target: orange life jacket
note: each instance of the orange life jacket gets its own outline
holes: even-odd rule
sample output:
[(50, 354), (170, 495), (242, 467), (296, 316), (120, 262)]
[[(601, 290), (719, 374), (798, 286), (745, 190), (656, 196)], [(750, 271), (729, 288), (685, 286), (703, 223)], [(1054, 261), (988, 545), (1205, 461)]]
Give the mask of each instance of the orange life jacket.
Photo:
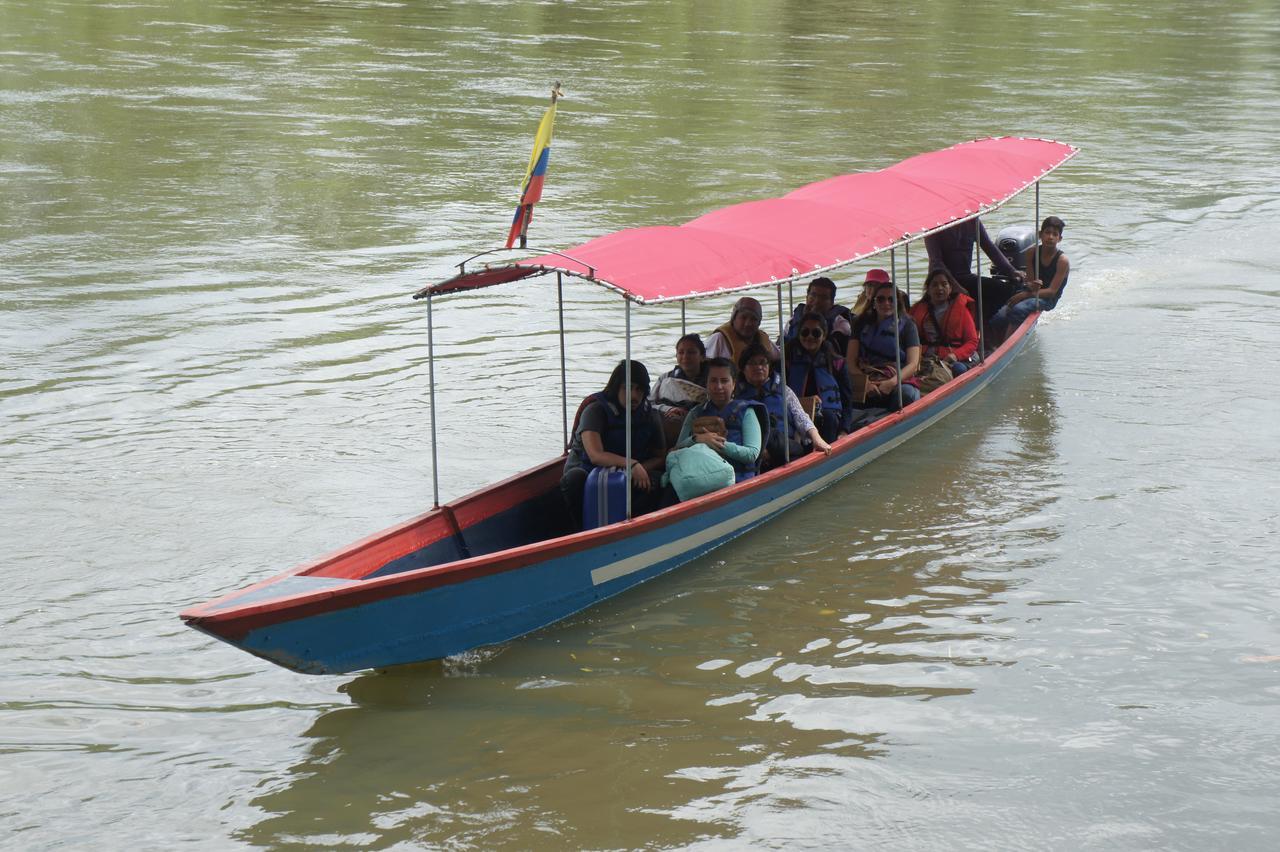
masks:
[[(731, 322), (727, 322), (715, 330), (720, 333), (731, 348), (732, 354), (731, 359), (735, 369), (737, 369), (740, 357), (752, 341), (743, 341), (732, 328)], [(767, 352), (772, 352), (774, 348), (767, 334), (758, 328), (754, 342), (758, 342)]]
[[(973, 300), (967, 293), (958, 292), (951, 300), (940, 326), (936, 322), (931, 303), (925, 298), (916, 303), (909, 311), (921, 332), (921, 342), (925, 352), (935, 354), (942, 358), (950, 354), (960, 361), (966, 360), (976, 353), (979, 339), (971, 308)], [(927, 338), (931, 336), (937, 337), (936, 342), (930, 343)]]

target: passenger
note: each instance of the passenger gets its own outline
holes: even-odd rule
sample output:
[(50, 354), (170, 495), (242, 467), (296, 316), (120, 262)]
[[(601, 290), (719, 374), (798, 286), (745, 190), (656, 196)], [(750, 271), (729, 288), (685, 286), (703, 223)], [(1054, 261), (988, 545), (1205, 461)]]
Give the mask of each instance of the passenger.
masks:
[(677, 435), (690, 408), (706, 399), (706, 349), (700, 336), (694, 332), (680, 337), (676, 345), (676, 367), (659, 378), (652, 391), (652, 405), (662, 418), (664, 430), (669, 444), (673, 444)]
[(667, 455), (665, 471), (662, 478), (662, 486), (671, 488), (679, 501), (693, 499), (734, 484), (736, 476), (735, 468), (722, 456), (708, 444), (695, 440), (700, 436), (711, 434), (727, 439), (727, 429), (723, 418), (712, 416), (703, 416), (692, 420), (691, 434), (695, 441), (690, 446), (674, 450)]
[(838, 351), (842, 352), (851, 332), (850, 309), (835, 303), (837, 287), (831, 279), (819, 276), (809, 283), (804, 304), (796, 306), (785, 331), (785, 341), (789, 342), (795, 340), (804, 315), (808, 313), (816, 313), (825, 320), (824, 335)]
[[(925, 245), (929, 260), (929, 269), (946, 268), (976, 302), (981, 285), (983, 309), (988, 320), (1007, 301), (1014, 291), (1025, 279), (1024, 274), (1015, 269), (1008, 259), (995, 245), (979, 220), (970, 219), (925, 237)], [(972, 268), (975, 243), (980, 242), (983, 251), (1002, 274), (1000, 278), (983, 277), (980, 282)]]
[(831, 343), (825, 339), (826, 324), (822, 315), (811, 312), (803, 315), (798, 324), (798, 337), (786, 344), (787, 385), (799, 397), (816, 396), (820, 398), (820, 406), (814, 421), (823, 439), (828, 442), (836, 440), (851, 431), (852, 410), (851, 405), (852, 392), (842, 356), (837, 354)]
[[(762, 469), (780, 466), (786, 462), (788, 447), (791, 460), (803, 455), (811, 448), (829, 455), (831, 448), (801, 406), (795, 393), (784, 384), (776, 368), (777, 362), (772, 361), (765, 350), (756, 344), (751, 344), (743, 353), (739, 366), (743, 380), (736, 392), (737, 398), (764, 404), (769, 416), (769, 428), (762, 457)], [(784, 410), (787, 418), (785, 444), (783, 433)]]
[(1035, 275), (1038, 251), (1039, 276), (1027, 281), (1023, 290), (1013, 295), (991, 320), (989, 345), (999, 345), (1010, 330), (1019, 327), (1026, 318), (1036, 311), (1051, 311), (1056, 307), (1066, 286), (1070, 267), (1068, 259), (1058, 248), (1065, 226), (1063, 220), (1055, 216), (1044, 218), (1039, 234), (1039, 245), (1028, 249), (1026, 257), (1028, 271)]
[(851, 311), (851, 315), (854, 319), (850, 323), (856, 322), (856, 318), (861, 315), (871, 301), (876, 287), (882, 284), (887, 284), (891, 281), (889, 273), (880, 267), (868, 271), (863, 283), (863, 287)]
[(970, 367), (979, 347), (979, 335), (971, 310), (973, 301), (945, 268), (929, 271), (924, 283), (924, 296), (910, 309), (910, 314), (917, 327), (923, 343), (923, 355), (933, 355), (949, 367), (953, 375), (960, 375)]
[[(729, 462), (735, 468), (735, 479), (739, 481), (756, 475), (761, 450), (764, 410), (760, 407), (734, 397), (734, 366), (724, 358), (712, 358), (707, 361), (707, 400), (693, 407), (685, 419), (677, 444), (677, 448), (685, 448), (696, 442), (709, 446)], [(727, 429), (724, 436), (709, 432), (694, 435), (693, 426), (699, 417), (714, 416), (723, 420)]]
[(781, 356), (778, 349), (760, 328), (762, 317), (762, 309), (759, 301), (750, 297), (741, 297), (734, 307), (729, 322), (719, 327), (707, 340), (706, 349), (709, 358), (727, 358), (732, 366), (737, 364), (744, 349), (751, 343), (759, 343), (775, 359)]
[(604, 390), (592, 395), (592, 401), (583, 410), (569, 450), (560, 486), (574, 522), (581, 529), (584, 489), (589, 472), (596, 467), (626, 467), (626, 408), (630, 410), (632, 451), (631, 456), (632, 506), (634, 516), (656, 508), (658, 499), (658, 473), (663, 469), (666, 450), (660, 419), (648, 402), (649, 376), (644, 364), (633, 360), (631, 364), (631, 386), (629, 392), (624, 389), (626, 361), (622, 361), (615, 367)]
[[(867, 395), (866, 404), (895, 411), (898, 407), (897, 388), (901, 382), (903, 403), (909, 404), (920, 399), (919, 390), (908, 382), (919, 367), (921, 352), (918, 330), (908, 313), (905, 295), (891, 283), (878, 286), (872, 301), (856, 319), (846, 355), (845, 363), (855, 388), (864, 379)], [(895, 353), (894, 310), (895, 292), (898, 300), (898, 347)], [(899, 358), (902, 366), (901, 374), (897, 373), (896, 363)]]
[(722, 418), (714, 416), (703, 416), (694, 420), (692, 424), (692, 435), (696, 437), (701, 434), (712, 433), (727, 437), (727, 429)]

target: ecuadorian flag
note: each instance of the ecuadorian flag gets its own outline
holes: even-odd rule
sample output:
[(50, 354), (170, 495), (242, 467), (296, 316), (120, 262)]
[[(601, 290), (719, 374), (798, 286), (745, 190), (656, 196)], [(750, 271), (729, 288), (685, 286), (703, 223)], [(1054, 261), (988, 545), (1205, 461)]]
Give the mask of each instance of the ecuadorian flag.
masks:
[(539, 124), (530, 160), (522, 186), (521, 198), (513, 219), (505, 247), (511, 248), (519, 236), (523, 248), (525, 234), (532, 216), (532, 208), (540, 199), (549, 158), (553, 127), (556, 111), (556, 104), (554, 99)]

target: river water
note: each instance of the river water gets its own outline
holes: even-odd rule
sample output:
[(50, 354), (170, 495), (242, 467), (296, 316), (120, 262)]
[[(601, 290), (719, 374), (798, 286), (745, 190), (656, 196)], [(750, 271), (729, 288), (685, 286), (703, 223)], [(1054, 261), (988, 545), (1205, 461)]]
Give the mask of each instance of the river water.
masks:
[[(95, 2), (0, 0), (0, 532), (6, 545), (0, 606), (0, 821), (9, 848), (521, 848), (1270, 849), (1280, 825), (1280, 628), (1273, 556), (1280, 531), (1280, 405), (1271, 380), (1280, 333), (1280, 19), (1272, 2), (1088, 2), (1028, 11), (1003, 2), (740, 2)], [(182, 627), (175, 613), (421, 512), (432, 500), (425, 314), (408, 294), (504, 236), (535, 124), (553, 79), (565, 84), (547, 190), (531, 231), (537, 243), (561, 248), (617, 228), (684, 221), (710, 209), (986, 135), (1023, 134), (1068, 140), (1084, 151), (1043, 185), (1042, 212), (1061, 215), (1073, 271), (1064, 304), (1040, 324), (1033, 347), (967, 408), (785, 517), (678, 571), (528, 639), (443, 662), (341, 677), (296, 676)], [(555, 315), (545, 286), (513, 285), (440, 301), (441, 496), (449, 499), (556, 454), (561, 438)], [(618, 300), (580, 284), (567, 288), (572, 395), (597, 389), (621, 350)], [(655, 369), (668, 369), (678, 308), (636, 310), (636, 352)], [(709, 330), (727, 314), (729, 300), (690, 306), (689, 324)], [(1033, 222), (1025, 198), (988, 218), (989, 227)]]

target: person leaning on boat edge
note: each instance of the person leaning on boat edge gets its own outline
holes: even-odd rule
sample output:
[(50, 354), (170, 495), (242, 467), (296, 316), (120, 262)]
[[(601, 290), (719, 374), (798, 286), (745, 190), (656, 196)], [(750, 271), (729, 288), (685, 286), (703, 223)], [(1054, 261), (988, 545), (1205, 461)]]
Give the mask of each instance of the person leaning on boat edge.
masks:
[(1017, 328), (1031, 314), (1037, 311), (1051, 311), (1057, 306), (1065, 289), (1070, 269), (1068, 258), (1058, 248), (1065, 226), (1063, 220), (1055, 216), (1048, 216), (1043, 221), (1039, 234), (1039, 244), (1029, 249), (1026, 254), (1027, 269), (1035, 275), (1037, 261), (1036, 252), (1039, 251), (1038, 266), (1039, 276), (1027, 281), (1023, 290), (1013, 295), (990, 320), (988, 346), (999, 345), (1011, 329)]
[(752, 297), (744, 296), (735, 303), (730, 319), (711, 334), (706, 343), (706, 351), (709, 358), (726, 358), (732, 366), (737, 364), (745, 348), (752, 343), (760, 343), (774, 360), (780, 357), (779, 349), (760, 328), (763, 314), (760, 302)]
[(626, 420), (624, 408), (629, 396), (632, 437), (632, 506), (633, 516), (655, 509), (658, 501), (658, 474), (664, 469), (666, 446), (660, 419), (647, 400), (650, 388), (648, 369), (639, 361), (631, 361), (631, 385), (629, 394), (624, 388), (626, 365), (625, 359), (615, 367), (603, 391), (590, 395), (591, 402), (583, 409), (569, 449), (560, 486), (576, 528), (581, 528), (585, 484), (592, 467), (626, 467)]
[[(686, 417), (676, 444), (677, 448), (689, 447), (696, 441), (708, 445), (733, 465), (737, 482), (752, 477), (757, 471), (762, 444), (763, 417), (767, 417), (764, 407), (734, 398), (736, 368), (725, 358), (710, 358), (707, 363), (707, 400), (693, 407)], [(699, 417), (712, 416), (721, 418), (727, 427), (725, 435), (707, 432), (694, 436), (693, 424)]]
[[(752, 343), (742, 354), (739, 366), (742, 381), (735, 392), (737, 398), (762, 403), (768, 412), (769, 426), (764, 446), (762, 470), (783, 465), (788, 458), (795, 459), (812, 449), (828, 454), (832, 450), (802, 407), (794, 391), (783, 382), (778, 370), (778, 362), (770, 360), (764, 348)], [(782, 426), (783, 417), (787, 418), (785, 444)]]
[(843, 352), (851, 332), (851, 315), (849, 309), (841, 305), (836, 304), (837, 286), (829, 277), (817, 277), (808, 284), (804, 303), (796, 306), (786, 327), (783, 341), (779, 341), (780, 345), (794, 341), (803, 318), (808, 313), (818, 313), (825, 321), (826, 328), (825, 337), (838, 352)]

